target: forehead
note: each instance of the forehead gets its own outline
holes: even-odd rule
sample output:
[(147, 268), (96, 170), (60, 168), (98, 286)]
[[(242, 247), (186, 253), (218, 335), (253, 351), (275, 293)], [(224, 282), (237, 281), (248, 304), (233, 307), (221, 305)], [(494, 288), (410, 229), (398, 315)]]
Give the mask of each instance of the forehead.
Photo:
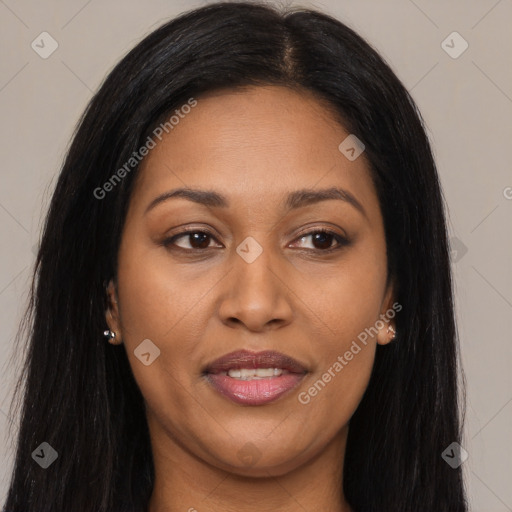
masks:
[(354, 161), (347, 159), (337, 147), (350, 135), (324, 104), (311, 94), (277, 86), (265, 86), (233, 91), (220, 91), (196, 98), (197, 105), (179, 116), (179, 120), (168, 133), (164, 133), (161, 141), (154, 139), (156, 144), (142, 163), (136, 189), (136, 202), (147, 202), (166, 191), (178, 187), (187, 187), (215, 190), (228, 197), (233, 208), (261, 207), (266, 209), (271, 204), (279, 205), (281, 200), (291, 191), (303, 188), (326, 188), (339, 185), (350, 192), (370, 208), (376, 206), (377, 200), (364, 153)]

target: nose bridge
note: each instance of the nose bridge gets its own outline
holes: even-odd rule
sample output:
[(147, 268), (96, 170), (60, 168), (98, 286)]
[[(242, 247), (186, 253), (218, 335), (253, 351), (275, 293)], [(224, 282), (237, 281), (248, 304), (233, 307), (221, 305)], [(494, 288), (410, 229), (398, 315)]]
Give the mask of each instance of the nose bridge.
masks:
[(263, 234), (246, 237), (236, 248), (233, 258), (233, 268), (237, 284), (236, 288), (240, 296), (248, 296), (245, 298), (254, 301), (262, 299), (268, 301), (277, 294), (274, 289), (278, 286), (275, 280), (276, 269), (271, 268), (276, 262), (276, 258), (272, 257), (272, 252), (268, 238), (263, 241)]
[(272, 253), (269, 240), (262, 234), (247, 237), (238, 245), (231, 255), (232, 261), (227, 293), (221, 303), (219, 312), (223, 321), (232, 321), (237, 320), (243, 323), (250, 329), (258, 330), (271, 321), (288, 321), (291, 316), (291, 307), (288, 300), (288, 295), (279, 275), (279, 256)]

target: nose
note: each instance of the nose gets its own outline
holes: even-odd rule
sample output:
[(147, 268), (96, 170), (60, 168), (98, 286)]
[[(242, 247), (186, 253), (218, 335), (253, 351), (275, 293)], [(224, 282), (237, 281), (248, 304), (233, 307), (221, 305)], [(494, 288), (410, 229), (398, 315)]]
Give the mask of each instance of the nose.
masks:
[(261, 332), (282, 327), (292, 322), (293, 313), (292, 302), (294, 295), (289, 285), (286, 281), (286, 272), (283, 265), (279, 263), (277, 255), (272, 256), (269, 250), (264, 250), (252, 263), (247, 261), (234, 251), (232, 257), (233, 263), (229, 273), (223, 284), (222, 296), (218, 311), (221, 321), (230, 327), (244, 327), (248, 330), (255, 332)]

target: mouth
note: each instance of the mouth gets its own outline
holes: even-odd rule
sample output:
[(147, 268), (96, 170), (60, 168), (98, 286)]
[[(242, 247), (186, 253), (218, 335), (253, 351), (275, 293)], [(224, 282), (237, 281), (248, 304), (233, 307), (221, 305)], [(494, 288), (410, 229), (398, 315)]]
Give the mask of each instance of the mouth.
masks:
[(308, 370), (297, 361), (289, 356), (273, 351), (266, 351), (257, 353), (241, 350), (226, 355), (215, 361), (206, 367), (203, 373), (207, 381), (216, 392), (236, 403), (251, 406), (262, 405), (276, 400), (298, 386), (306, 374)]

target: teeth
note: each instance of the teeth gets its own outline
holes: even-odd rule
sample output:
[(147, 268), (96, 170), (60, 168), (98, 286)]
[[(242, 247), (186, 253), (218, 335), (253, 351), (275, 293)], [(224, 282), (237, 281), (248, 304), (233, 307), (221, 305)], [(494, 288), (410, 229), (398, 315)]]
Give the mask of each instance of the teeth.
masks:
[(227, 373), (227, 375), (233, 378), (241, 380), (254, 380), (272, 377), (277, 376), (284, 374), (289, 373), (288, 371), (280, 368), (268, 368), (248, 369), (242, 368), (244, 369), (230, 369)]

